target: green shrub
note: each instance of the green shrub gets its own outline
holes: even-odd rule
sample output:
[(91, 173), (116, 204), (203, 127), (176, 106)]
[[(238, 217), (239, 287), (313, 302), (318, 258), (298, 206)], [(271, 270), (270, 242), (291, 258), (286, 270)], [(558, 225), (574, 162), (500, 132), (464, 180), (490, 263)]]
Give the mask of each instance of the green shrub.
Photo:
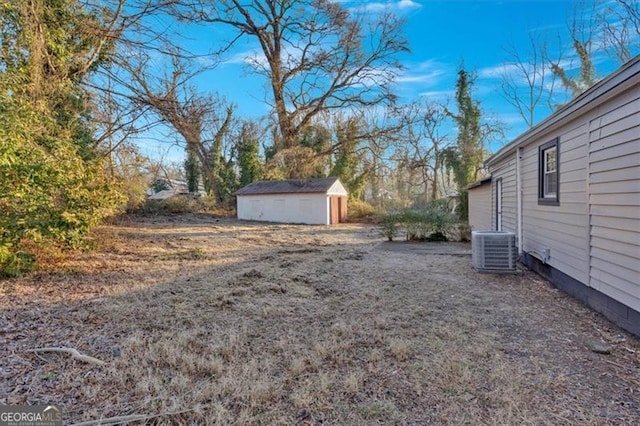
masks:
[(388, 241), (393, 241), (393, 238), (398, 234), (402, 222), (401, 219), (401, 215), (398, 213), (386, 213), (378, 216), (378, 221), (380, 228), (380, 234), (388, 239)]
[(380, 233), (391, 241), (399, 234), (402, 229), (405, 231), (406, 240), (411, 241), (448, 241), (448, 236), (456, 229), (457, 223), (456, 217), (449, 212), (446, 207), (439, 203), (435, 203), (424, 209), (405, 209), (400, 212), (386, 213), (378, 216), (378, 220), (380, 227)]
[(427, 219), (431, 225), (431, 229), (433, 233), (437, 233), (445, 235), (449, 234), (454, 229), (457, 224), (457, 219), (455, 215), (451, 213), (443, 205), (436, 205), (427, 210)]
[(358, 200), (349, 200), (348, 205), (348, 217), (349, 221), (363, 221), (370, 220), (378, 215), (379, 211), (375, 207), (368, 203), (364, 201)]
[(89, 231), (102, 222), (104, 218), (116, 213), (124, 201), (118, 184), (111, 179), (100, 160), (85, 159), (80, 156), (79, 149), (74, 140), (65, 135), (35, 135), (32, 129), (49, 124), (26, 106), (20, 111), (16, 111), (11, 99), (0, 97), (0, 108), (5, 115), (0, 125), (0, 214), (0, 276), (14, 276), (32, 269), (36, 264), (35, 252), (39, 251), (39, 247), (65, 249), (82, 247)]
[(135, 211), (136, 214), (143, 215), (176, 214), (207, 212), (213, 211), (216, 207), (215, 199), (209, 196), (199, 197), (187, 194), (181, 194), (162, 200), (155, 200), (149, 199)]
[(431, 224), (430, 224), (428, 212), (423, 210), (407, 209), (401, 213), (401, 219), (404, 224), (406, 232), (406, 239), (412, 241), (425, 241), (431, 230)]

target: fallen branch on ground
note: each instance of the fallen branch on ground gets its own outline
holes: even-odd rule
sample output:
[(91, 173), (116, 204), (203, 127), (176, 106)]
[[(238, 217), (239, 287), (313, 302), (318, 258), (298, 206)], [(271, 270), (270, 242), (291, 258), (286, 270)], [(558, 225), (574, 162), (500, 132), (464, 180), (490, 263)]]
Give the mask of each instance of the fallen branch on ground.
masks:
[(46, 352), (52, 352), (65, 353), (70, 354), (72, 358), (76, 359), (83, 362), (99, 365), (106, 365), (106, 362), (96, 358), (86, 355), (82, 354), (78, 351), (76, 349), (64, 347), (46, 347), (44, 348), (37, 348), (29, 350), (29, 352), (39, 353)]
[(155, 415), (133, 415), (119, 416), (83, 422), (74, 424), (73, 426), (95, 426), (99, 425), (104, 426), (121, 424), (134, 421), (145, 421), (161, 417), (183, 414), (194, 410), (191, 409), (183, 410), (183, 411), (162, 413)]
[(100, 425), (104, 426), (109, 425), (121, 424), (134, 421), (143, 421), (148, 420), (152, 416), (144, 415), (128, 415), (126, 416), (120, 416), (107, 418), (96, 420), (83, 422), (74, 424), (73, 426), (93, 426)]

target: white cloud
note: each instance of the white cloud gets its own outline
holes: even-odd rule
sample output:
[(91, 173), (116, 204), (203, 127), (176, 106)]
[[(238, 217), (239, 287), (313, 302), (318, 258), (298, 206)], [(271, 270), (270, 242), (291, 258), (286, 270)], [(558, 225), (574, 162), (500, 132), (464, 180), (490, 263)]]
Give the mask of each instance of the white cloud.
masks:
[(414, 1), (410, 0), (400, 0), (397, 5), (399, 9), (415, 9), (420, 8), (423, 6), (422, 5)]
[(223, 61), (222, 63), (230, 65), (237, 64), (244, 64), (248, 65), (267, 61), (262, 52), (260, 52), (257, 50), (248, 50), (246, 51), (238, 52)]
[[(268, 62), (266, 57), (262, 51), (257, 48), (235, 53), (228, 58), (221, 62), (224, 64), (231, 65), (239, 64), (252, 66), (250, 67), (264, 68), (268, 68)], [(292, 63), (297, 64), (302, 54), (301, 50), (287, 45), (282, 48), (282, 57), (285, 64), (289, 62)]]
[(453, 97), (455, 94), (455, 90), (436, 90), (432, 91), (426, 91), (419, 93), (419, 96), (427, 98), (431, 100), (446, 100)]
[(395, 81), (399, 83), (404, 83), (408, 84), (413, 83), (421, 83), (434, 84), (443, 73), (443, 71), (435, 70), (430, 72), (418, 74), (404, 73), (398, 76)]
[(396, 0), (398, 1), (374, 2), (368, 2), (363, 5), (354, 6), (352, 10), (363, 12), (376, 13), (387, 11), (395, 11), (393, 10), (402, 11), (413, 10), (421, 8), (423, 6), (421, 4), (413, 0)]
[(506, 125), (510, 128), (514, 125), (519, 125), (519, 126), (523, 125), (527, 126), (522, 116), (517, 113), (507, 113), (503, 112), (498, 114), (499, 121)]
[(515, 64), (509, 63), (506, 63), (495, 66), (487, 67), (482, 68), (477, 71), (477, 76), (480, 78), (484, 78), (491, 79), (500, 78), (504, 75), (508, 74), (512, 74), (518, 70), (518, 66)]
[(355, 8), (353, 8), (360, 11), (373, 12), (380, 12), (389, 9), (389, 4), (375, 2), (377, 3), (367, 3), (367, 4), (363, 6), (359, 6)]
[(415, 64), (410, 64), (406, 65), (406, 69), (396, 78), (396, 83), (409, 84), (421, 83), (430, 86), (437, 84), (443, 76), (447, 75), (450, 71), (450, 66), (432, 59)]

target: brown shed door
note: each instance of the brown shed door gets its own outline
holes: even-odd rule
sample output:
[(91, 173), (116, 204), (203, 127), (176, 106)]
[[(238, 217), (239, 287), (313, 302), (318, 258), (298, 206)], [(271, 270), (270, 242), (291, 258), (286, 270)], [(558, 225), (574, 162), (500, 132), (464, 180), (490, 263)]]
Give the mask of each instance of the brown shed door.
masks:
[(340, 202), (339, 197), (334, 196), (330, 196), (330, 224), (335, 224), (339, 223), (340, 219)]
[(339, 220), (341, 223), (346, 222), (347, 218), (347, 203), (348, 197), (344, 196), (340, 196), (342, 197), (339, 197)]
[(347, 196), (330, 196), (330, 224), (336, 224), (346, 222), (347, 216)]

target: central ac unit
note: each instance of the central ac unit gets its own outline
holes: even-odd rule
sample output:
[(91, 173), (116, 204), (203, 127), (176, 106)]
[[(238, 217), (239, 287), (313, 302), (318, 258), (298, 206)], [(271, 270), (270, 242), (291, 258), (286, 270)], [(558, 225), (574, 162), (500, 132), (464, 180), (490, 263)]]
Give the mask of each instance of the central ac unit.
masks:
[(517, 250), (515, 243), (515, 234), (511, 232), (497, 231), (472, 231), (472, 264), (475, 269), (480, 272), (516, 272), (516, 267)]

